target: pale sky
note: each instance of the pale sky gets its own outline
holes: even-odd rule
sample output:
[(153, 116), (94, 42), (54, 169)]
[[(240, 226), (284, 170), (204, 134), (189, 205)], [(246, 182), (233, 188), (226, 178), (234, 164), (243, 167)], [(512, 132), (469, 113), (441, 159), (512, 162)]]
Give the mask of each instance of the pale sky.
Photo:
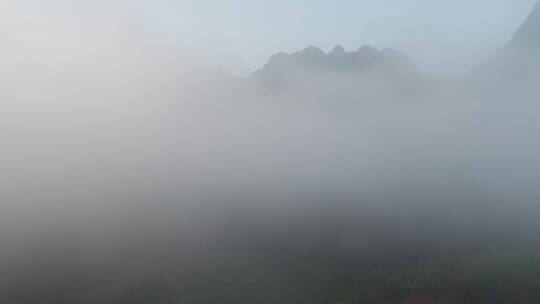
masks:
[(249, 69), (261, 65), (268, 56), (279, 51), (292, 52), (313, 44), (327, 51), (338, 43), (349, 49), (356, 49), (366, 43), (380, 48), (392, 47), (404, 50), (422, 67), (438, 72), (451, 72), (460, 71), (467, 68), (491, 53), (498, 47), (505, 43), (531, 10), (535, 0), (370, 0), (240, 0), (218, 1), (212, 0), (182, 1), (168, 0), (155, 7), (163, 29), (177, 33), (179, 37), (189, 37), (193, 43), (213, 50)]
[(146, 28), (201, 53), (209, 54), (226, 68), (237, 73), (246, 73), (264, 64), (269, 56), (280, 51), (293, 52), (314, 44), (328, 51), (337, 43), (348, 49), (354, 50), (367, 43), (379, 48), (392, 47), (405, 51), (425, 70), (437, 73), (453, 73), (463, 71), (489, 55), (509, 40), (512, 34), (527, 16), (536, 0), (455, 0), (451, 1), (431, 0), (256, 0), (92, 0), (0, 0), (0, 37), (17, 36), (19, 42), (29, 37), (38, 38), (42, 40), (54, 39), (56, 31), (70, 32), (74, 38), (83, 39), (95, 29), (99, 29), (94, 36), (112, 32), (122, 27), (129, 30), (132, 37), (140, 35), (153, 36), (144, 29)]

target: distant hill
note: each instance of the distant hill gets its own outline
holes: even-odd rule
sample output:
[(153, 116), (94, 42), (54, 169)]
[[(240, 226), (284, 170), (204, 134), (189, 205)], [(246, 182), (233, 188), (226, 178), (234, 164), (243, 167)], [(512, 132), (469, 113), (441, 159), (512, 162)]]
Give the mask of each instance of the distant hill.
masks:
[(540, 79), (540, 1), (538, 1), (531, 12), (528, 17), (522, 25), (515, 33), (510, 42), (497, 51), (495, 55), (491, 58), (482, 63), (469, 74), (473, 79), (487, 81), (488, 86), (496, 82), (500, 88), (518, 86), (522, 89), (535, 89), (537, 84)]
[(303, 50), (292, 54), (279, 53), (271, 57), (268, 62), (262, 69), (255, 72), (253, 76), (265, 76), (265, 74), (274, 74), (284, 72), (288, 69), (295, 68), (318, 70), (340, 73), (364, 73), (382, 69), (407, 69), (411, 71), (416, 71), (414, 63), (404, 53), (394, 49), (385, 49), (379, 50), (371, 46), (363, 46), (356, 51), (347, 52), (342, 46), (338, 45), (330, 52), (325, 54), (321, 49), (314, 46), (310, 46)]
[(301, 51), (290, 54), (284, 53), (279, 53), (271, 57), (265, 66), (251, 74), (249, 78), (257, 87), (273, 94), (285, 93), (294, 95), (297, 100), (305, 100), (318, 101), (323, 104), (342, 105), (352, 105), (370, 101), (376, 96), (380, 100), (416, 98), (426, 92), (426, 82), (428, 78), (418, 69), (413, 61), (404, 53), (398, 50), (388, 48), (380, 50), (371, 46), (363, 46), (354, 51), (347, 51), (339, 45), (334, 47), (332, 51), (326, 53), (313, 45)]
[(518, 29), (508, 47), (513, 48), (532, 48), (536, 51), (539, 51), (540, 47), (540, 0), (535, 5), (532, 11), (527, 19), (519, 29)]
[(246, 78), (233, 77), (224, 73), (217, 73), (201, 87), (212, 86), (215, 97), (205, 90), (200, 90), (197, 95), (201, 99), (209, 100), (219, 99), (224, 108), (223, 100), (235, 101), (247, 99), (252, 100), (263, 96), (281, 100), (287, 104), (303, 102), (322, 105), (332, 110), (347, 111), (353, 106), (389, 101), (393, 102), (431, 100), (433, 96), (448, 95), (461, 99), (472, 97), (465, 95), (454, 96), (453, 92), (471, 92), (466, 87), (470, 87), (480, 94), (503, 99), (514, 98), (514, 91), (518, 86), (524, 96), (528, 90), (535, 90), (540, 79), (540, 1), (538, 1), (524, 23), (515, 33), (508, 43), (500, 48), (493, 56), (480, 64), (462, 77), (446, 78), (430, 75), (418, 69), (415, 63), (404, 52), (390, 48), (377, 49), (376, 47), (365, 45), (356, 50), (348, 51), (339, 44), (327, 53), (316, 46), (310, 46), (300, 51), (289, 53), (280, 52), (270, 57), (267, 63)]

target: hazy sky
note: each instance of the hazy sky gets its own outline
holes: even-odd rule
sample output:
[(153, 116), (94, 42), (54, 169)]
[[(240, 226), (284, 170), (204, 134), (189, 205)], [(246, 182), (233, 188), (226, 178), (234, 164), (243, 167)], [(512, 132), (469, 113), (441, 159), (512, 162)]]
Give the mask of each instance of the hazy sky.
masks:
[(516, 28), (528, 14), (535, 0), (456, 0), (452, 1), (430, 0), (275, 0), (237, 0), (221, 1), (209, 0), (187, 1), (169, 0), (155, 6), (164, 29), (189, 37), (196, 44), (210, 48), (248, 68), (260, 65), (270, 55), (280, 50), (292, 52), (313, 43), (326, 50), (339, 43), (349, 49), (355, 49), (365, 44), (372, 44), (378, 47), (395, 47), (405, 50), (422, 66), (435, 71), (460, 71), (491, 53), (493, 49), (506, 42)]
[[(0, 37), (15, 33), (20, 41), (33, 37), (44, 41), (55, 39), (56, 31), (68, 31), (77, 40), (92, 38), (89, 29), (96, 28), (102, 33), (114, 32), (120, 25), (132, 32), (132, 36), (123, 33), (117, 36), (126, 39), (139, 36), (139, 31), (146, 26), (198, 52), (208, 53), (230, 70), (241, 73), (245, 73), (262, 65), (270, 55), (280, 51), (292, 52), (313, 44), (327, 50), (340, 43), (347, 49), (355, 49), (367, 43), (380, 48), (393, 47), (406, 51), (421, 67), (434, 72), (456, 72), (464, 70), (490, 54), (498, 47), (505, 43), (531, 10), (535, 0), (456, 0), (452, 1), (416, 0), (272, 0), (113, 0), (79, 1), (57, 0), (1, 0), (0, 5), (0, 26)], [(64, 43), (71, 39), (57, 38)]]

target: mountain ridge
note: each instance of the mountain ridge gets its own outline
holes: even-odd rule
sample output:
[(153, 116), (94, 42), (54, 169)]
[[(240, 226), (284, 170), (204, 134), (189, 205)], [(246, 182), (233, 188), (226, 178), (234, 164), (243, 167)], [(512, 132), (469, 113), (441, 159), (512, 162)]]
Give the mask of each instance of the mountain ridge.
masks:
[(540, 0), (537, 1), (532, 10), (524, 22), (518, 29), (515, 33), (512, 39), (508, 45), (510, 47), (515, 47), (519, 48), (528, 47), (540, 48)]

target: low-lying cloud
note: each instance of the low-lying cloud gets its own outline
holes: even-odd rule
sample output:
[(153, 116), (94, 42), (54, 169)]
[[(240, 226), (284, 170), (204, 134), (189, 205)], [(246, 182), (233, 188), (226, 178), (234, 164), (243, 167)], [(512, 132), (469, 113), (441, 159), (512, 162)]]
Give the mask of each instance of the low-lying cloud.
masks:
[[(126, 299), (146, 273), (154, 283), (167, 289), (172, 282), (183, 281), (188, 295), (205, 276), (220, 281), (216, 273), (256, 268), (267, 281), (295, 280), (282, 268), (292, 259), (310, 257), (308, 251), (368, 261), (375, 255), (405, 247), (419, 248), (443, 236), (449, 239), (465, 232), (491, 233), (516, 229), (526, 240), (536, 231), (538, 163), (539, 145), (535, 139), (540, 130), (536, 88), (522, 84), (537, 82), (536, 76), (518, 84), (503, 77), (486, 78), (480, 73), (457, 79), (436, 78), (407, 65), (387, 65), (354, 73), (287, 62), (241, 79), (218, 71), (203, 75), (205, 60), (184, 55), (183, 48), (137, 32), (135, 41), (100, 40), (102, 35), (72, 41), (73, 33), (44, 41), (21, 36), (23, 31), (0, 32), (11, 48), (1, 53), (0, 90), (3, 149), (0, 153), (1, 170), (2, 248), (7, 248), (0, 271), (19, 273), (25, 281), (30, 279), (9, 264), (33, 265), (35, 252), (43, 251), (36, 268), (47, 274), (51, 270), (39, 263), (41, 258), (67, 276), (36, 294), (49, 298), (64, 287), (71, 298), (81, 291), (75, 286), (70, 292), (67, 279), (96, 265), (110, 270), (87, 273), (94, 289), (107, 288), (111, 301)], [(21, 293), (13, 281), (0, 290), (0, 297)], [(99, 292), (85, 291), (86, 299), (99, 299)], [(57, 269), (67, 260), (73, 268)], [(213, 270), (205, 268), (214, 261), (219, 266)], [(48, 278), (37, 275), (37, 286)], [(316, 57), (327, 55), (311, 47)], [(339, 55), (345, 51), (337, 47), (332, 54)], [(241, 265), (234, 270), (228, 263)]]

